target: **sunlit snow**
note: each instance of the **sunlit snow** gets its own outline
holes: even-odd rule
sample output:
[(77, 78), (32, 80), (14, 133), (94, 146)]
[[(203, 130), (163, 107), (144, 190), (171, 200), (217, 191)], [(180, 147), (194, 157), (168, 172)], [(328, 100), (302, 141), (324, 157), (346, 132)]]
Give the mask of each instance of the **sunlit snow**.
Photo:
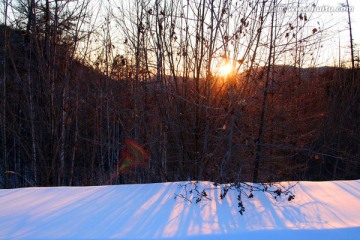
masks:
[[(238, 212), (237, 205), (236, 192), (230, 191), (224, 200), (219, 199), (220, 187), (207, 192), (211, 200), (204, 200), (197, 204), (188, 202), (180, 198), (174, 199), (175, 194), (182, 190), (177, 183), (168, 183), (133, 185), (87, 187), (30, 188), (6, 190), (0, 190), (0, 239), (91, 239), (106, 239), (110, 238), (131, 239), (151, 239), (166, 238), (189, 239), (293, 239), (314, 239), (318, 240), (341, 239), (347, 240), (360, 239), (360, 180), (355, 181), (311, 182), (301, 182), (293, 189), (296, 197), (291, 203), (285, 199), (275, 200), (271, 195), (261, 192), (256, 192), (253, 199), (243, 199), (246, 210), (242, 217)], [(207, 187), (212, 183), (202, 182), (202, 187)]]

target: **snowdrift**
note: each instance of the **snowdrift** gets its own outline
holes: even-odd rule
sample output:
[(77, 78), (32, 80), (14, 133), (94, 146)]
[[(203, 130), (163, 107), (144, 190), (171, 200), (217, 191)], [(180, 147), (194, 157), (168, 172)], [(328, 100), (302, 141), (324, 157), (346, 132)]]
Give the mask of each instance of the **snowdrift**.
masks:
[[(296, 197), (291, 203), (286, 198), (275, 200), (271, 195), (261, 192), (254, 193), (254, 199), (243, 199), (246, 210), (243, 216), (238, 213), (237, 204), (237, 192), (231, 190), (223, 200), (219, 198), (220, 188), (208, 191), (208, 196), (213, 200), (204, 200), (197, 204), (188, 202), (180, 198), (174, 199), (175, 194), (182, 190), (177, 183), (168, 183), (133, 185), (86, 187), (26, 188), (22, 189), (0, 190), (0, 239), (164, 239), (272, 239), (314, 239), (318, 240), (341, 239), (351, 240), (360, 239), (360, 180), (355, 181), (311, 182), (301, 182), (293, 189)], [(213, 184), (206, 182), (200, 182), (202, 188)]]

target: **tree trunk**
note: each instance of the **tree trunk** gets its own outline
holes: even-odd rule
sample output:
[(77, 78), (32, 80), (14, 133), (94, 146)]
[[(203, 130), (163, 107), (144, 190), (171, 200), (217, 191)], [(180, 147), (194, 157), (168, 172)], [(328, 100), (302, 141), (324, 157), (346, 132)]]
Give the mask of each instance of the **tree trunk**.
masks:
[(3, 152), (2, 157), (3, 166), (2, 173), (4, 182), (3, 183), (3, 188), (7, 188), (8, 187), (7, 176), (7, 172), (6, 174), (7, 168), (7, 133), (6, 135), (7, 130), (6, 119), (7, 97), (6, 80), (7, 82), (7, 66), (6, 62), (7, 54), (8, 41), (7, 30), (7, 20), (8, 6), (8, 2), (9, 1), (5, 0), (4, 5), (5, 3), (4, 10), (4, 40), (3, 38), (4, 43), (3, 48), (4, 54), (3, 59), (4, 57), (3, 70), (3, 80), (2, 78), (3, 83), (2, 100), (3, 100), (2, 107), (2, 149)]
[(276, 5), (276, 0), (273, 0), (273, 4), (272, 9), (273, 7), (271, 23), (270, 42), (270, 47), (269, 51), (267, 69), (265, 81), (265, 85), (264, 90), (260, 116), (259, 128), (256, 140), (255, 141), (255, 160), (253, 172), (253, 181), (254, 183), (258, 182), (258, 178), (261, 158), (263, 140), (265, 123), (265, 115), (267, 103), (268, 91), (270, 80), (270, 71), (272, 63), (272, 55), (275, 47), (273, 42), (274, 28), (274, 23), (276, 8), (275, 3)]

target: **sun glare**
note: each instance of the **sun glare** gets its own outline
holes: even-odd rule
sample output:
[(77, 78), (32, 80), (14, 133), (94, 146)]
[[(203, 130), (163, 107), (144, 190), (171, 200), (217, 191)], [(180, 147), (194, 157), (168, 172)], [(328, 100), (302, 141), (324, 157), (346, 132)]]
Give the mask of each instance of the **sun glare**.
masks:
[(233, 70), (233, 66), (229, 63), (228, 63), (224, 65), (223, 65), (218, 68), (218, 73), (216, 73), (220, 76), (226, 76), (230, 74)]

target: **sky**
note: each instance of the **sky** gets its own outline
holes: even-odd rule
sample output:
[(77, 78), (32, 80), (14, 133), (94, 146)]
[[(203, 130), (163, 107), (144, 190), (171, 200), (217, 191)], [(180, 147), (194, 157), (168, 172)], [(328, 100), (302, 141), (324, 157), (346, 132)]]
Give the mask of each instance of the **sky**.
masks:
[[(343, 62), (350, 60), (350, 38), (348, 28), (348, 16), (347, 12), (339, 12), (333, 11), (323, 12), (319, 11), (314, 14), (313, 26), (318, 28), (317, 22), (319, 21), (323, 29), (327, 29), (322, 37), (324, 38), (322, 44), (323, 49), (320, 51), (320, 55), (316, 65), (321, 66), (326, 65), (331, 66), (338, 65), (339, 61), (339, 43), (340, 45), (340, 60)], [(351, 17), (353, 33), (353, 39), (355, 44), (360, 44), (360, 0), (348, 0), (350, 6), (354, 8), (351, 13)], [(335, 8), (347, 2), (345, 0), (299, 0), (303, 3), (307, 2), (309, 3), (314, 2), (318, 6), (327, 6), (331, 8)], [(355, 45), (355, 55), (358, 55), (360, 47)], [(284, 4), (289, 1), (291, 2), (294, 0), (279, 0), (280, 4)], [(198, 1), (200, 0), (193, 0)]]
[[(340, 57), (342, 61), (346, 60), (350, 60), (349, 36), (348, 25), (348, 19), (347, 12), (334, 12), (318, 12), (316, 17), (323, 26), (325, 28), (330, 27), (324, 36), (323, 48), (322, 55), (319, 60), (318, 65), (328, 65), (332, 66), (339, 62), (339, 41), (341, 46)], [(351, 16), (353, 32), (353, 39), (355, 44), (360, 44), (360, 0), (348, 0), (351, 7), (353, 7), (353, 12), (351, 12)], [(336, 7), (343, 3), (347, 0), (305, 0), (307, 1), (316, 3), (317, 6), (323, 6)], [(1, 16), (0, 23), (3, 22), (3, 2), (0, 6), (1, 12)], [(360, 46), (355, 46), (355, 55), (359, 55)], [(99, 6), (99, 2), (97, 0), (92, 2)], [(288, 2), (288, 0), (281, 0), (280, 3), (284, 3)], [(108, 1), (102, 1), (102, 3), (106, 3)]]
[[(349, 50), (350, 43), (349, 41), (350, 37), (348, 29), (348, 19), (347, 12), (321, 12), (320, 14), (324, 24), (332, 27), (328, 34), (328, 38), (329, 40), (324, 43), (325, 50), (323, 54), (327, 54), (322, 61), (327, 62), (328, 65), (331, 65), (334, 61), (338, 61), (339, 50), (338, 49), (340, 38), (341, 52), (341, 58), (345, 58), (345, 54), (350, 57)], [(349, 5), (353, 8), (353, 12), (350, 13), (351, 17), (352, 26), (353, 32), (353, 39), (355, 44), (360, 44), (360, 0), (349, 0)], [(342, 3), (346, 3), (346, 0), (319, 0), (317, 6), (338, 6)], [(359, 54), (358, 53), (359, 46), (355, 48), (355, 55)]]

